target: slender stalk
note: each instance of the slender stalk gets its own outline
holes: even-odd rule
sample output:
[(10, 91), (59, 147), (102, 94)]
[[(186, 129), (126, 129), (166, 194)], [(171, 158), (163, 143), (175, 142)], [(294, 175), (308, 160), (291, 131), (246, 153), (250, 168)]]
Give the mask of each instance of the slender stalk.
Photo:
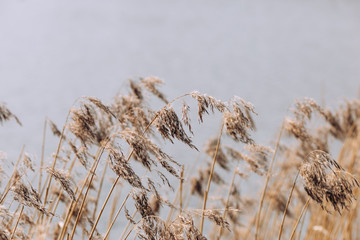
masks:
[[(118, 175), (114, 182), (109, 192), (109, 193), (106, 198), (95, 221), (90, 233), (89, 240), (93, 238), (92, 237), (95, 231), (97, 225), (108, 201), (116, 185), (120, 178)], [(126, 197), (126, 200), (130, 195), (130, 193), (128, 193)]]
[[(63, 189), (61, 188), (59, 189), (61, 189), (59, 194), (56, 198), (56, 195), (53, 200), (49, 202), (52, 202), (50, 203), (48, 208), (49, 212), (55, 213), (56, 210), (59, 202), (63, 193)], [(71, 175), (71, 173), (77, 159), (75, 156), (69, 168), (68, 169), (69, 175)], [(51, 223), (53, 216), (54, 215), (50, 215), (46, 217), (45, 216), (45, 220), (50, 219), (52, 219), (48, 222)], [(65, 169), (66, 165), (66, 163), (64, 163), (63, 169)]]
[(296, 231), (296, 229), (300, 221), (308, 206), (310, 202), (310, 198), (309, 197), (305, 204), (294, 226), (291, 234), (290, 239), (291, 240), (293, 239)]
[(87, 182), (90, 177), (90, 175), (94, 176), (95, 165), (96, 167), (98, 162), (97, 160), (101, 158), (101, 154), (99, 153), (102, 153), (104, 149), (104, 147), (99, 147), (97, 151), (97, 153), (95, 159), (91, 168), (88, 172), (87, 176), (79, 192), (78, 196), (75, 201), (73, 199), (72, 201), (67, 212), (65, 219), (66, 219), (63, 226), (61, 234), (59, 236), (58, 240), (64, 239), (63, 238), (66, 230), (71, 218), (72, 214), (75, 209), (77, 204), (80, 199), (82, 192), (85, 187)]
[[(105, 235), (104, 240), (106, 240), (108, 237), (110, 233), (111, 229), (113, 226), (119, 214), (126, 202), (129, 196), (128, 194), (122, 203), (114, 218), (109, 226)], [(136, 209), (135, 214), (137, 211)]]
[(182, 214), (183, 204), (182, 194), (183, 190), (183, 186), (184, 178), (183, 180), (184, 174), (184, 166), (183, 164), (181, 169), (180, 176), (180, 180), (179, 195), (179, 206), (180, 204), (179, 212), (180, 216)]
[[(171, 220), (172, 215), (173, 215), (174, 210), (175, 209), (171, 208), (167, 217), (166, 222), (167, 223), (169, 223)], [(172, 202), (172, 203), (175, 207), (175, 205), (179, 196), (179, 187), (176, 192), (176, 194)]]
[[(228, 193), (225, 205), (225, 209), (223, 215), (223, 219), (227, 218), (226, 217), (227, 211), (228, 211), (228, 207), (231, 195), (231, 194), (235, 180), (236, 175), (238, 170), (239, 169), (235, 168), (234, 171), (231, 182)], [(219, 240), (221, 238), (223, 231), (223, 227), (220, 227), (219, 235), (218, 235), (217, 239)]]
[(92, 219), (96, 218), (95, 217), (96, 211), (97, 211), (98, 203), (100, 198), (101, 190), (102, 192), (103, 183), (105, 178), (105, 174), (107, 169), (108, 163), (108, 161), (106, 161), (103, 173), (102, 174), (101, 178), (98, 193), (97, 191), (97, 196), (95, 202), (95, 206), (93, 212)]
[(200, 233), (202, 236), (203, 232), (203, 228), (204, 222), (205, 212), (207, 201), (208, 195), (210, 188), (211, 183), (215, 165), (218, 151), (219, 150), (220, 142), (224, 126), (224, 125), (222, 122), (219, 136), (217, 142), (216, 149), (213, 157), (211, 169), (208, 181), (207, 187), (204, 193), (204, 197), (202, 211), (200, 227)]
[(71, 200), (71, 202), (68, 209), (67, 214), (66, 213), (64, 224), (60, 233), (57, 239), (58, 240), (60, 240), (64, 238), (66, 233), (65, 234), (67, 227), (67, 226), (71, 218), (71, 216), (76, 204), (77, 204), (77, 201)]
[[(7, 223), (5, 226), (2, 226), (6, 229), (9, 229), (15, 219), (13, 218), (11, 218)], [(20, 204), (19, 204), (16, 209), (14, 213), (15, 216), (18, 211), (19, 211), (21, 205), (22, 206), (24, 205)], [(11, 208), (10, 206), (9, 209)]]
[(121, 187), (119, 191), (119, 189), (117, 189), (111, 205), (110, 214), (110, 216), (108, 218), (108, 223), (107, 228), (112, 228), (110, 227), (113, 221), (114, 215), (116, 211), (116, 208), (118, 204), (118, 202), (121, 196)]
[(299, 232), (297, 235), (298, 235), (297, 239), (300, 240), (300, 239), (302, 232), (305, 221), (306, 215), (306, 211), (304, 214), (304, 217), (302, 218), (300, 227)]
[(279, 134), (275, 147), (274, 153), (271, 161), (269, 169), (267, 174), (265, 184), (262, 193), (260, 201), (259, 206), (258, 212), (256, 218), (255, 236), (255, 240), (259, 239), (258, 238), (258, 233), (261, 215), (261, 212), (265, 196), (267, 188), (271, 174), (272, 169), (275, 159), (279, 145), (280, 141), (284, 126), (284, 121), (283, 121)]
[[(267, 222), (265, 230), (262, 230), (262, 236), (274, 236), (276, 231), (278, 230), (274, 227), (272, 226), (277, 226), (278, 224), (278, 216), (280, 215), (278, 211), (275, 211), (275, 213), (270, 213), (270, 217), (267, 217), (265, 214), (266, 218), (264, 219), (269, 219)], [(275, 209), (274, 208), (275, 203), (270, 203), (269, 209), (267, 209), (267, 211)], [(274, 215), (272, 218), (271, 220), (271, 217), (273, 215)], [(264, 238), (265, 237), (261, 238), (264, 239)], [(269, 229), (270, 227), (270, 231)]]
[(299, 170), (298, 172), (293, 183), (290, 194), (287, 201), (285, 209), (283, 215), (282, 221), (280, 226), (279, 235), (278, 239), (280, 240), (281, 238), (283, 227), (285, 220), (287, 212), (288, 207), (290, 203), (291, 198), (293, 193), (294, 188), (296, 184), (297, 179), (299, 175)]
[[(140, 219), (131, 229), (127, 234), (124, 239), (125, 240), (128, 238), (131, 233), (135, 228), (143, 219)], [(136, 236), (133, 238), (136, 239)]]
[(346, 148), (351, 140), (350, 136), (352, 135), (355, 130), (355, 129), (357, 126), (358, 122), (355, 121), (350, 128), (347, 133), (345, 139), (344, 143), (341, 148), (338, 156), (337, 161), (339, 164), (343, 164), (342, 163), (345, 158), (344, 157), (345, 151), (346, 153)]
[(16, 163), (14, 169), (10, 178), (6, 186), (3, 194), (0, 201), (0, 205), (4, 203), (3, 202), (7, 195), (9, 191), (13, 185), (14, 184), (13, 179), (17, 171), (17, 168), (19, 164), (24, 151), (25, 145), (23, 145), (20, 151), (20, 153)]
[(21, 218), (24, 207), (23, 205), (20, 212), (20, 213), (14, 228), (12, 231), (10, 239), (11, 240), (13, 239), (17, 228), (19, 222)]
[[(58, 145), (56, 153), (54, 157), (53, 163), (51, 167), (52, 172), (55, 168), (57, 159), (61, 148), (62, 142), (64, 138), (64, 133), (66, 128), (66, 124), (70, 115), (70, 112), (72, 111), (69, 111), (66, 118), (65, 123), (62, 130)], [(48, 180), (49, 178), (47, 185), (45, 193), (43, 207), (46, 205), (49, 192), (51, 184), (52, 179), (52, 175), (50, 173)], [(42, 224), (43, 216), (43, 215), (41, 215), (41, 222)]]
[[(66, 127), (66, 123), (63, 127), (62, 131), (58, 145), (56, 153), (54, 157), (54, 159), (53, 163), (51, 167), (52, 170), (54, 170), (56, 164), (57, 158), (59, 154), (61, 147), (64, 136), (64, 132)], [(52, 176), (50, 175), (48, 183), (46, 188), (44, 200), (44, 206), (46, 203), (47, 199), (51, 183), (52, 179)]]
[(48, 222), (48, 225), (50, 225), (55, 214), (55, 212), (62, 196), (63, 192), (63, 190), (61, 189), (58, 197), (55, 203), (54, 207), (55, 208), (50, 211), (54, 214), (49, 214), (51, 215)]
[[(72, 109), (70, 109), (67, 114), (64, 125), (62, 129), (62, 130), (59, 141), (56, 153), (54, 157), (54, 160), (52, 166), (51, 165), (52, 170), (54, 170), (59, 153), (62, 145), (62, 143), (64, 139), (65, 135), (64, 135), (67, 124), (68, 121), (70, 116), (71, 110)], [(44, 199), (44, 203), (43, 207), (45, 207), (47, 200), (48, 195), (51, 184), (52, 178), (51, 173), (48, 178), (46, 190)], [(76, 103), (80, 98), (78, 99), (76, 99), (72, 105), (75, 105)]]
[[(131, 223), (131, 221), (128, 221), (128, 222), (120, 238), (119, 237), (120, 240), (123, 239), (123, 238), (129, 227)], [(137, 208), (132, 215), (131, 217), (133, 220), (135, 216), (138, 211)]]
[[(81, 216), (84, 208), (86, 199), (92, 183), (95, 173), (103, 151), (104, 151), (104, 149), (103, 147), (99, 153), (98, 151), (98, 154), (96, 158), (95, 165), (89, 172), (90, 176), (90, 179), (85, 193), (83, 197), (82, 201), (77, 217), (72, 231), (70, 237), (70, 239), (73, 239), (73, 235), (74, 237), (76, 227)], [(84, 187), (85, 186), (88, 178), (87, 178), (84, 183)], [(80, 191), (80, 195), (81, 193), (83, 191)]]
[(41, 190), (42, 182), (42, 178), (43, 174), (42, 170), (44, 165), (44, 160), (45, 144), (46, 132), (47, 124), (47, 120), (46, 118), (44, 122), (43, 133), (42, 140), (41, 153), (41, 157), (39, 173), (39, 185), (38, 189), (39, 191)]

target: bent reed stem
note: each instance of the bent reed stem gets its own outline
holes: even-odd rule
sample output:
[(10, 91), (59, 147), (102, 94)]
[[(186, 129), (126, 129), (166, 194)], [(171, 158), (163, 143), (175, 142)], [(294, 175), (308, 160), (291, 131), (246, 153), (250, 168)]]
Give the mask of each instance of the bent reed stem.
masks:
[(270, 164), (269, 170), (268, 170), (264, 186), (261, 197), (260, 201), (259, 206), (258, 212), (256, 217), (255, 236), (255, 240), (259, 239), (258, 238), (259, 224), (260, 224), (261, 212), (265, 196), (267, 188), (271, 175), (272, 169), (275, 159), (277, 152), (279, 147), (280, 141), (284, 127), (284, 122), (283, 120), (281, 127), (278, 137), (275, 147), (274, 153)]
[(285, 209), (283, 213), (283, 216), (282, 221), (280, 226), (279, 235), (278, 239), (280, 240), (281, 238), (283, 228), (287, 212), (287, 210), (291, 200), (294, 188), (295, 188), (296, 182), (298, 178), (300, 172), (298, 171), (292, 186), (291, 191), (288, 198)]
[(307, 209), (310, 202), (311, 198), (309, 197), (306, 202), (303, 208), (302, 209), (300, 214), (294, 226), (291, 234), (290, 239), (291, 240), (293, 239), (296, 231), (296, 229), (303, 215)]
[[(237, 172), (237, 168), (235, 168), (234, 171), (231, 182), (228, 193), (225, 205), (225, 209), (223, 215), (224, 220), (226, 217), (227, 212), (232, 190), (234, 185), (235, 179)], [(221, 227), (220, 226), (219, 236), (218, 234), (217, 240), (219, 240), (221, 237), (223, 233), (223, 229), (225, 228)]]
[(217, 143), (215, 152), (213, 157), (211, 169), (208, 181), (207, 187), (204, 193), (204, 197), (202, 211), (200, 227), (200, 233), (202, 236), (203, 232), (203, 228), (204, 222), (205, 212), (207, 201), (208, 195), (213, 174), (216, 161), (217, 155), (219, 148), (224, 125), (223, 121), (221, 124), (221, 127), (218, 139), (217, 138)]

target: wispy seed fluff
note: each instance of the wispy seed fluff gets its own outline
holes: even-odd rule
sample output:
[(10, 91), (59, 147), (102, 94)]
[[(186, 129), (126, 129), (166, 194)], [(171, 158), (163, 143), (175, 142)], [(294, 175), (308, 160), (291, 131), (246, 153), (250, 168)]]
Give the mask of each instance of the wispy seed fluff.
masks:
[(12, 118), (14, 118), (16, 121), (20, 126), (22, 125), (20, 121), (17, 117), (16, 115), (15, 115), (7, 108), (5, 103), (0, 102), (0, 123), (2, 123), (2, 122), (10, 120)]
[(342, 168), (331, 156), (331, 155), (322, 151), (314, 151), (309, 154), (300, 167), (300, 174), (304, 181), (304, 189), (311, 198), (321, 205), (323, 209), (327, 210), (326, 205), (327, 202), (331, 203), (335, 211), (341, 213), (342, 208), (348, 209), (349, 205), (355, 198), (353, 192), (356, 187), (360, 187), (359, 181), (353, 176)]
[(65, 171), (61, 170), (51, 169), (53, 168), (47, 168), (46, 171), (54, 177), (60, 184), (63, 188), (68, 194), (72, 200), (76, 200), (75, 194), (72, 188), (74, 188), (73, 184), (72, 184), (70, 179)]
[(184, 130), (182, 123), (178, 117), (176, 113), (172, 107), (167, 107), (165, 108), (164, 108), (158, 112), (158, 116), (156, 120), (155, 125), (159, 132), (162, 136), (163, 138), (167, 139), (173, 143), (173, 138), (176, 138), (181, 141), (188, 145), (188, 146), (192, 148), (197, 149), (192, 143), (192, 141), (189, 136), (188, 136)]
[(32, 186), (28, 187), (20, 181), (19, 181), (12, 187), (12, 191), (14, 192), (14, 199), (19, 202), (26, 206), (33, 207), (42, 213), (46, 215), (50, 214), (46, 209), (42, 207), (42, 202), (41, 202), (39, 193), (35, 190)]
[(139, 177), (133, 170), (130, 165), (126, 160), (122, 152), (121, 151), (109, 146), (107, 146), (107, 150), (109, 151), (109, 158), (111, 169), (119, 176), (123, 179), (127, 181), (131, 186), (141, 189), (145, 189), (143, 186), (141, 181)]
[(225, 111), (224, 116), (224, 123), (226, 127), (227, 133), (236, 141), (242, 142), (246, 144), (251, 144), (255, 142), (250, 136), (248, 132), (250, 130), (255, 130), (255, 125), (251, 115), (251, 113), (256, 114), (253, 106), (249, 103), (238, 97), (234, 97), (231, 102), (232, 110), (230, 111)]
[(156, 96), (163, 101), (163, 102), (168, 103), (168, 101), (163, 93), (162, 93), (157, 89), (157, 85), (161, 85), (163, 82), (162, 80), (156, 77), (150, 76), (151, 77), (142, 78), (141, 81), (142, 84), (145, 88), (147, 90)]
[(198, 114), (200, 122), (203, 122), (203, 117), (204, 113), (209, 114), (209, 107), (211, 111), (214, 112), (214, 109), (216, 109), (220, 112), (224, 112), (228, 108), (225, 103), (222, 102), (218, 100), (211, 96), (205, 95), (207, 94), (202, 94), (196, 91), (194, 91), (190, 93), (190, 96), (197, 100), (198, 104)]

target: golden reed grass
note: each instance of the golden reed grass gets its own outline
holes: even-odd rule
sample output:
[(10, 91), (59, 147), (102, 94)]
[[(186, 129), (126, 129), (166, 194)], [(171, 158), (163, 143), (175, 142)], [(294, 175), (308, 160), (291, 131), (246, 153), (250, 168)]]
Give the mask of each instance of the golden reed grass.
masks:
[[(251, 135), (256, 130), (254, 118), (258, 117), (254, 106), (239, 97), (233, 97), (227, 103), (197, 91), (188, 93), (170, 100), (159, 88), (163, 81), (155, 77), (147, 77), (129, 81), (128, 93), (118, 93), (108, 105), (93, 97), (82, 97), (74, 103), (61, 130), (49, 119), (45, 119), (42, 140), (40, 166), (34, 160), (34, 155), (21, 151), (17, 161), (7, 160), (5, 152), (0, 152), (0, 220), (0, 240), (19, 239), (196, 239), (360, 239), (360, 224), (358, 215), (360, 136), (359, 132), (360, 104), (358, 100), (346, 101), (334, 111), (322, 106), (307, 97), (296, 102), (289, 116), (285, 117), (273, 149), (257, 143)], [(200, 145), (194, 143), (197, 129), (206, 123), (207, 115), (221, 119), (219, 134)], [(53, 156), (44, 157), (48, 128), (58, 140), (58, 145)], [(20, 120), (2, 103), (0, 107), (0, 123), (14, 120), (21, 126)], [(179, 149), (188, 148), (186, 158), (174, 159), (168, 151), (166, 144)], [(159, 111), (151, 106), (160, 104), (164, 105)], [(194, 125), (192, 118), (197, 118), (199, 124)], [(191, 108), (197, 108), (196, 113), (191, 112)]]

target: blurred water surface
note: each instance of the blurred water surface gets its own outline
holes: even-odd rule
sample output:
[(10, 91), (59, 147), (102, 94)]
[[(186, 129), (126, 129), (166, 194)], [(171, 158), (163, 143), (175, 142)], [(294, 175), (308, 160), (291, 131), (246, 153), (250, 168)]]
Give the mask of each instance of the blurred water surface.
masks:
[[(0, 127), (0, 149), (8, 153), (8, 158), (14, 161), (22, 145), (26, 143), (26, 151), (40, 156), (40, 150), (43, 122), (46, 115), (61, 127), (74, 100), (83, 95), (94, 96), (108, 102), (121, 89), (127, 86), (126, 79), (154, 75), (166, 81), (163, 90), (170, 99), (194, 89), (227, 101), (231, 96), (237, 95), (253, 103), (259, 115), (256, 119), (258, 131), (254, 136), (258, 141), (266, 143), (274, 137), (288, 108), (296, 99), (306, 96), (334, 105), (344, 98), (352, 98), (357, 96), (360, 72), (360, 2), (351, 0), (336, 1), (322, 0), (302, 1), (268, 0), (242, 1), (237, 0), (221, 1), (208, 0), (204, 1), (117, 1), (113, 0), (101, 1), (89, 0), (85, 2), (77, 0), (50, 1), (46, 0), (0, 0), (0, 100), (7, 102), (9, 108), (23, 121), (23, 127), (18, 127), (13, 121)], [(218, 124), (199, 130), (199, 134), (217, 134)], [(48, 155), (56, 149), (55, 147), (46, 150)]]

